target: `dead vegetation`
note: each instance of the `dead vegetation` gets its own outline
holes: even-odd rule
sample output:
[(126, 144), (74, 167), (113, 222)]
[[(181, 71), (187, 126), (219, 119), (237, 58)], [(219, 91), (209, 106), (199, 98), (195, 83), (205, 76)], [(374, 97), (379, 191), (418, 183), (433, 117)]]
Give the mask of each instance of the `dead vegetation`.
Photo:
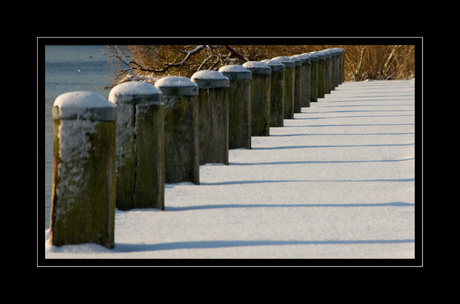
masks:
[(242, 64), (248, 61), (257, 61), (283, 55), (291, 55), (337, 47), (344, 48), (346, 53), (345, 62), (345, 81), (361, 81), (369, 79), (382, 80), (415, 78), (415, 45), (134, 45), (124, 46), (108, 45), (113, 63), (116, 68), (116, 74), (113, 80), (113, 85), (122, 82), (135, 79), (154, 82), (159, 78), (169, 75), (177, 75), (191, 77), (196, 71), (208, 69), (216, 70), (223, 65), (234, 64)]

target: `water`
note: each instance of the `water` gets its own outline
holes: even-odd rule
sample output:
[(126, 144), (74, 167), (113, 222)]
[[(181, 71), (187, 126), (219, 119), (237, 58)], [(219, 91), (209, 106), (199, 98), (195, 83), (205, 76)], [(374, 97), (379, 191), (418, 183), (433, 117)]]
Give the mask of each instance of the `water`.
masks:
[(53, 151), (53, 122), (51, 116), (52, 107), (55, 99), (61, 94), (72, 91), (92, 91), (100, 94), (107, 98), (110, 90), (103, 88), (110, 85), (110, 80), (114, 73), (114, 69), (110, 62), (109, 56), (105, 54), (107, 50), (105, 46), (97, 45), (67, 45), (63, 46), (53, 45), (47, 45), (45, 48), (45, 229), (49, 228), (50, 222), (51, 197), (52, 181)]

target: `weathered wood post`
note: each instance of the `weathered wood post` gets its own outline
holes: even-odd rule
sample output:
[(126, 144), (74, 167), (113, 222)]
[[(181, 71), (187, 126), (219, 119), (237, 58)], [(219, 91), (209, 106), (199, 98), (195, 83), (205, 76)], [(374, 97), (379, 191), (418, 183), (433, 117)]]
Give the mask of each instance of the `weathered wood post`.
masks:
[(285, 89), (284, 80), (285, 66), (280, 61), (276, 60), (263, 60), (262, 62), (266, 63), (272, 70), (271, 75), (271, 81), (270, 104), (270, 127), (284, 127), (284, 101), (285, 95), (284, 91)]
[(198, 85), (186, 77), (176, 76), (170, 76), (159, 79), (154, 86), (163, 92), (164, 110), (165, 165), (165, 183), (176, 183), (188, 181), (199, 185), (199, 148), (198, 125)]
[(109, 95), (109, 101), (117, 105), (117, 159), (116, 163), (117, 173), (116, 207), (121, 210), (128, 210), (134, 208), (155, 208), (164, 210), (164, 107), (162, 97), (162, 92), (150, 83), (133, 81), (119, 84), (112, 89)]
[(282, 64), (285, 65), (284, 81), (285, 87), (285, 96), (284, 100), (285, 104), (284, 113), (284, 119), (294, 119), (294, 97), (295, 75), (295, 63), (289, 57), (285, 56), (274, 57), (273, 59), (281, 61)]
[(251, 71), (240, 65), (227, 65), (220, 68), (219, 72), (230, 79), (229, 96), (229, 149), (242, 148), (251, 149), (251, 80), (252, 78)]
[(200, 164), (211, 163), (223, 163), (228, 165), (228, 157), (229, 141), (228, 137), (229, 129), (228, 127), (229, 123), (228, 97), (229, 79), (217, 71), (211, 70), (204, 70), (196, 72), (192, 76), (190, 80), (198, 84), (199, 90), (199, 144)]
[(332, 57), (328, 50), (323, 50), (320, 52), (322, 52), (326, 59), (325, 62), (325, 67), (324, 71), (325, 79), (324, 93), (326, 94), (330, 94), (331, 90), (331, 65), (332, 67), (331, 60)]
[(339, 48), (340, 52), (339, 65), (339, 84), (342, 84), (345, 80), (344, 69), (345, 55), (345, 51), (343, 48)]
[(334, 48), (332, 49), (334, 56), (334, 69), (333, 73), (334, 77), (334, 90), (337, 86), (338, 87), (340, 79), (339, 73), (339, 69), (340, 51), (338, 48)]
[(318, 98), (324, 98), (325, 96), (325, 79), (326, 59), (326, 55), (321, 52), (315, 52), (314, 54), (317, 56), (318, 60)]
[(318, 57), (316, 54), (312, 53), (305, 53), (303, 54), (308, 55), (311, 64), (310, 73), (310, 102), (317, 102), (318, 100)]
[(250, 61), (243, 64), (243, 67), (251, 71), (252, 75), (251, 86), (251, 136), (269, 136), (270, 118), (270, 94), (271, 72), (271, 68), (264, 63), (259, 61)]
[(302, 61), (298, 58), (294, 56), (291, 56), (288, 58), (295, 62), (294, 72), (295, 70), (294, 85), (294, 113), (301, 113), (301, 108), (302, 86)]
[(100, 95), (92, 92), (69, 92), (56, 97), (52, 111), (52, 115), (54, 122), (54, 150), (52, 179), (50, 241), (52, 245), (58, 246), (83, 243), (95, 243), (110, 248), (114, 247), (115, 186), (116, 130), (116, 106)]
[(300, 84), (301, 88), (301, 107), (310, 107), (310, 98), (311, 76), (310, 59), (308, 55), (304, 54), (290, 56), (298, 59), (301, 61), (302, 67), (301, 65), (302, 73), (301, 71), (302, 76)]
[(331, 49), (327, 49), (327, 50), (331, 56), (331, 75), (330, 90), (333, 91), (337, 85), (336, 77), (337, 75), (336, 68), (337, 70), (337, 56), (336, 52), (334, 48), (329, 48)]

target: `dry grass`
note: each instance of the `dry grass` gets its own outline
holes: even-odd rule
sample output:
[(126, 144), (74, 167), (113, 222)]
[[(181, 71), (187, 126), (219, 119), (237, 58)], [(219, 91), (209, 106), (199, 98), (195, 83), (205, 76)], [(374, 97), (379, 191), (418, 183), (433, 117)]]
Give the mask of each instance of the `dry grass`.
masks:
[[(189, 77), (198, 70), (211, 69), (217, 70), (221, 66), (229, 64), (242, 64), (247, 61), (256, 60), (256, 61), (283, 55), (291, 55), (337, 47), (345, 48), (345, 81), (361, 81), (369, 79), (382, 80), (415, 78), (415, 45), (234, 45), (230, 46), (220, 45), (201, 47), (194, 45), (134, 45), (129, 47), (131, 67), (128, 71), (120, 71), (114, 80), (114, 84), (122, 81), (123, 77), (126, 77), (127, 72), (142, 77), (147, 77), (153, 80), (169, 75), (179, 75)], [(189, 52), (193, 52), (192, 56), (187, 56)], [(164, 70), (167, 65), (171, 66)]]

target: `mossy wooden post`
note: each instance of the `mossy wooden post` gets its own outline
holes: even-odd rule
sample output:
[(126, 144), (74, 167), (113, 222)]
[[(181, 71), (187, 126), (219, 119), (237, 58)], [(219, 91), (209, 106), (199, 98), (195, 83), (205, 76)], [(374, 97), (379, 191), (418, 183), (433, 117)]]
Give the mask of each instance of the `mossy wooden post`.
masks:
[(290, 59), (289, 57), (285, 56), (281, 56), (273, 58), (273, 59), (281, 61), (285, 66), (285, 71), (284, 75), (285, 79), (284, 81), (285, 85), (285, 96), (284, 103), (285, 101), (284, 114), (284, 119), (294, 119), (294, 97), (295, 75), (295, 62)]
[(326, 57), (322, 52), (315, 52), (316, 57), (317, 55), (318, 61), (318, 98), (324, 98), (325, 96), (325, 77)]
[(229, 78), (230, 83), (229, 92), (229, 149), (242, 148), (251, 149), (251, 80), (252, 78), (251, 71), (240, 65), (227, 65), (219, 68), (220, 73)]
[(191, 80), (199, 85), (199, 144), (200, 164), (211, 163), (222, 163), (228, 165), (228, 159), (229, 141), (228, 137), (229, 129), (229, 105), (228, 97), (229, 79), (217, 71), (211, 70), (204, 70), (196, 72), (192, 75)]
[(188, 181), (199, 185), (199, 148), (198, 125), (198, 85), (187, 78), (179, 76), (170, 76), (159, 79), (154, 86), (163, 92), (164, 110), (165, 166), (165, 183), (176, 183)]
[(294, 81), (294, 113), (301, 113), (301, 108), (302, 86), (302, 61), (298, 58), (294, 56), (290, 56), (289, 59), (291, 59), (295, 64), (294, 70), (295, 74)]
[(335, 89), (339, 84), (339, 65), (340, 51), (338, 48), (334, 48), (332, 49), (334, 57), (333, 68), (333, 88)]
[(69, 92), (56, 97), (52, 111), (52, 115), (54, 122), (54, 150), (52, 179), (50, 241), (52, 245), (58, 246), (85, 243), (96, 243), (108, 248), (114, 248), (114, 227), (116, 186), (115, 181), (116, 135), (116, 107), (101, 95), (90, 92)]
[(259, 61), (250, 61), (243, 64), (243, 67), (251, 71), (252, 76), (251, 85), (251, 136), (269, 136), (270, 118), (270, 106), (271, 72), (271, 68), (264, 63)]
[(331, 57), (331, 70), (330, 85), (330, 89), (331, 91), (335, 90), (336, 84), (337, 83), (336, 80), (337, 72), (336, 74), (337, 62), (337, 57), (335, 49), (331, 48), (329, 49), (327, 49)]
[(117, 173), (117, 182), (116, 205), (119, 210), (128, 210), (134, 208), (156, 208), (164, 211), (164, 108), (162, 98), (162, 92), (149, 83), (132, 81), (120, 84), (114, 87), (109, 94), (109, 101), (117, 105), (117, 159), (116, 163)]
[(331, 69), (332, 65), (331, 60), (332, 57), (329, 51), (327, 50), (322, 50), (324, 51), (320, 51), (325, 55), (326, 60), (325, 61), (325, 67), (324, 71), (325, 77), (325, 83), (324, 90), (325, 94), (330, 94), (331, 92)]
[(291, 56), (300, 60), (302, 65), (301, 66), (301, 74), (302, 76), (300, 84), (301, 88), (301, 107), (310, 107), (310, 91), (311, 83), (310, 60), (308, 55), (304, 54), (303, 54)]
[(276, 60), (263, 60), (262, 62), (266, 63), (272, 70), (271, 75), (271, 81), (270, 104), (270, 127), (284, 127), (284, 101), (285, 95), (284, 91), (285, 89), (284, 80), (285, 66), (280, 61)]
[(343, 48), (339, 48), (340, 52), (339, 63), (339, 84), (341, 84), (345, 81), (344, 68), (345, 55), (345, 51)]
[(310, 102), (317, 102), (318, 100), (318, 56), (313, 53), (303, 53), (308, 56), (310, 60)]

